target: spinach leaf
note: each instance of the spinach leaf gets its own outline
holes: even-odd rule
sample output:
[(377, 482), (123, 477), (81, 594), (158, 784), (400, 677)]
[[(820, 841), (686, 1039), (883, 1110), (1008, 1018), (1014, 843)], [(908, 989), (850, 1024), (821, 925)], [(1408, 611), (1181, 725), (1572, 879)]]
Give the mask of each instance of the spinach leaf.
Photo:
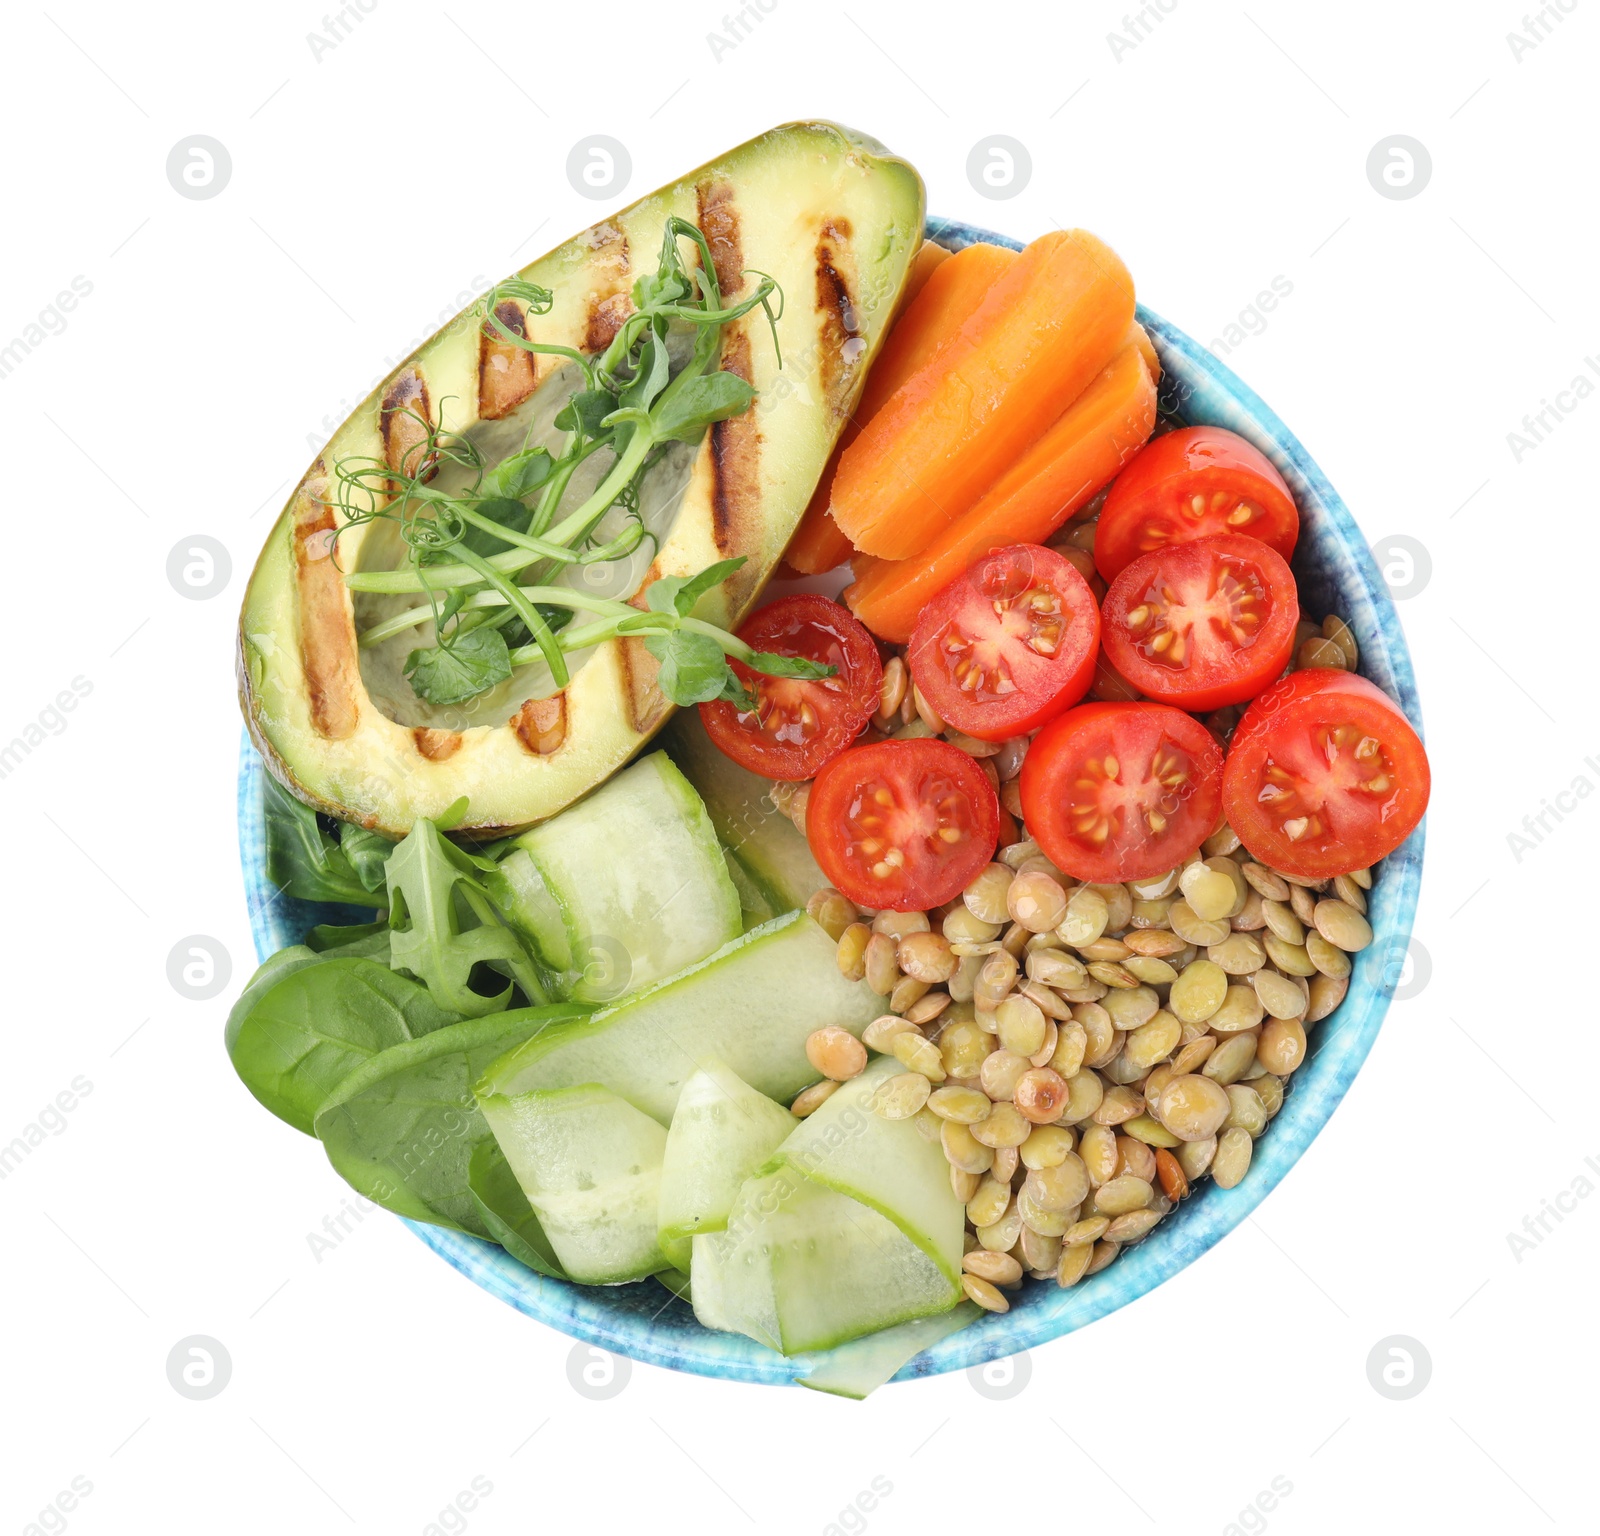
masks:
[(457, 1021), (459, 1014), (438, 1008), (424, 988), (368, 958), (319, 957), (314, 951), (294, 947), (270, 958), (249, 984), (229, 1016), (224, 1040), (237, 1074), (260, 1103), (289, 1124), (311, 1135), (319, 1106), (353, 1070), (384, 1049), (420, 1037)]
[(540, 1274), (564, 1280), (568, 1277), (496, 1141), (492, 1136), (477, 1144), (469, 1163), (469, 1187), (479, 1218), (489, 1236), (522, 1264)]
[(473, 1153), (493, 1136), (476, 1105), (472, 1087), (490, 1064), (553, 1020), (586, 1016), (583, 1009), (559, 1007), (523, 1010), (466, 1020), (383, 1051), (347, 1075), (315, 1115), (315, 1130), (336, 1170), (360, 1193), (393, 1212), (417, 1220), (492, 1237), (471, 1193), (469, 1171)]
[(487, 625), (457, 633), (444, 644), (410, 652), (403, 670), (418, 697), (439, 706), (463, 702), (508, 679), (512, 668), (507, 641), (498, 629)]
[(305, 945), (317, 953), (343, 958), (360, 957), (377, 959), (387, 965), (390, 951), (388, 922), (382, 920), (375, 923), (345, 926), (335, 925), (316, 925), (306, 935)]
[(312, 901), (327, 901), (374, 907), (384, 907), (387, 897), (366, 885), (337, 840), (323, 830), (315, 812), (291, 794), (268, 773), (264, 778), (263, 795), (267, 874), (274, 885), (288, 895)]
[(486, 863), (449, 844), (432, 822), (422, 817), (391, 855), (387, 868), (390, 914), (391, 966), (423, 981), (437, 1004), (462, 1016), (475, 1017), (505, 1009), (511, 999), (511, 985), (496, 995), (485, 995), (471, 987), (474, 969), (483, 964), (514, 980), (531, 1002), (545, 1002), (545, 994), (523, 942), (505, 923), (482, 880)]

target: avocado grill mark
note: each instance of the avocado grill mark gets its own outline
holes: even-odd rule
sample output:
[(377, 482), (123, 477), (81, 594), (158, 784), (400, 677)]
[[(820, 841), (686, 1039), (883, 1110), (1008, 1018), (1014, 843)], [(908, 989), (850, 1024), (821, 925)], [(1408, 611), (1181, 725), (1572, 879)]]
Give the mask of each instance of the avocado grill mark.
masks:
[[(751, 409), (741, 416), (714, 423), (710, 429), (711, 496), (714, 540), (723, 557), (756, 553), (760, 546), (761, 487), (760, 482), (761, 435), (757, 410)], [(725, 327), (721, 348), (721, 367), (749, 382), (753, 382), (751, 344), (745, 321), (738, 321)], [(727, 589), (730, 606), (739, 607), (748, 593), (739, 591), (742, 572), (729, 579)]]
[(384, 395), (380, 411), (380, 422), (385, 461), (391, 469), (408, 474), (416, 473), (415, 452), (425, 443), (428, 434), (422, 420), (432, 420), (428, 391), (420, 369), (413, 366), (401, 371)]
[(744, 284), (742, 243), (734, 190), (727, 180), (708, 180), (697, 184), (697, 223), (708, 243), (719, 288), (724, 299), (733, 297)]
[[(536, 356), (505, 341), (490, 323), (485, 321), (480, 339), (479, 370), (479, 417), (492, 421), (507, 415), (533, 392), (537, 382)], [(507, 300), (495, 305), (494, 314), (507, 329), (526, 340), (528, 334), (524, 311), (516, 301)]]
[(461, 747), (463, 738), (460, 733), (452, 730), (425, 728), (414, 728), (411, 733), (416, 748), (423, 757), (436, 762), (448, 760)]
[(592, 353), (603, 352), (610, 344), (633, 308), (629, 288), (631, 264), (627, 237), (611, 223), (604, 223), (591, 230), (591, 243), (597, 254), (596, 264), (601, 285), (589, 297), (583, 349)]
[(841, 413), (850, 389), (855, 358), (862, 351), (861, 334), (848, 280), (840, 268), (844, 265), (853, 230), (847, 218), (834, 218), (824, 224), (816, 249), (816, 308), (821, 318), (818, 368), (822, 387), (836, 413)]
[(320, 458), (296, 495), (291, 533), (301, 614), (300, 633), (301, 658), (312, 722), (323, 738), (343, 739), (353, 735), (359, 720), (358, 692), (354, 674), (353, 632), (347, 610), (348, 600), (342, 576), (331, 555), (332, 535), (336, 525), (332, 509), (323, 502), (328, 493), (325, 464)]
[(564, 745), (567, 733), (567, 695), (563, 692), (552, 697), (527, 700), (509, 723), (521, 744), (529, 753), (538, 756), (551, 756)]

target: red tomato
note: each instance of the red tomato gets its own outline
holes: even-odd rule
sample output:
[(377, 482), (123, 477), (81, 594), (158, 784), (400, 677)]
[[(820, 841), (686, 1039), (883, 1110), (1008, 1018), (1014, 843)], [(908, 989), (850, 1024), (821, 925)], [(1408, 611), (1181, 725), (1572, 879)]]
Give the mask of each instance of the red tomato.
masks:
[(1223, 795), (1228, 821), (1251, 854), (1271, 867), (1302, 879), (1319, 879), (1372, 865), (1403, 842), (1424, 815), (1430, 792), (1430, 770), (1424, 746), (1398, 706), (1373, 683), (1340, 669), (1315, 668), (1295, 672), (1260, 696), (1246, 711), (1233, 736), (1224, 774)]
[(801, 657), (838, 668), (835, 675), (818, 681), (777, 678), (754, 672), (736, 660), (731, 665), (757, 701), (755, 712), (741, 710), (725, 699), (699, 705), (703, 722), (714, 744), (742, 767), (776, 780), (807, 780), (858, 736), (879, 705), (883, 666), (873, 636), (841, 605), (817, 594), (799, 594), (778, 599), (754, 613), (737, 635), (756, 650)]
[(1212, 736), (1194, 717), (1165, 704), (1143, 703), (1092, 703), (1069, 710), (1046, 726), (1035, 739), (1023, 763), (1020, 788), (1026, 828), (1056, 867), (1082, 881), (1109, 882), (1153, 878), (1184, 862), (1215, 829), (1220, 816), (1223, 756)]
[(1037, 545), (1018, 544), (989, 553), (932, 599), (914, 631), (906, 657), (914, 680), (938, 715), (957, 729), (980, 740), (998, 741), (1028, 732), (1082, 697), (1093, 680), (1101, 620), (1093, 592), (1074, 565), (1057, 552)]
[(1099, 571), (1109, 582), (1137, 557), (1171, 544), (1222, 533), (1244, 533), (1267, 543), (1286, 560), (1292, 555), (1298, 534), (1299, 516), (1287, 484), (1265, 456), (1243, 438), (1222, 428), (1203, 426), (1176, 430), (1150, 440), (1112, 485), (1097, 524), (1094, 554)]
[(992, 858), (997, 844), (1000, 808), (995, 790), (972, 756), (939, 739), (886, 740), (855, 748), (833, 759), (813, 781), (805, 812), (806, 835), (815, 858), (834, 886), (855, 903), (871, 910), (924, 911), (955, 899)]
[(1112, 664), (1140, 694), (1190, 711), (1203, 712), (1250, 699), (1282, 674), (1293, 650), (1299, 612), (1295, 580), (1283, 558), (1259, 540), (1227, 533), (1167, 547), (1137, 558), (1110, 585), (1103, 608), (1103, 647)]

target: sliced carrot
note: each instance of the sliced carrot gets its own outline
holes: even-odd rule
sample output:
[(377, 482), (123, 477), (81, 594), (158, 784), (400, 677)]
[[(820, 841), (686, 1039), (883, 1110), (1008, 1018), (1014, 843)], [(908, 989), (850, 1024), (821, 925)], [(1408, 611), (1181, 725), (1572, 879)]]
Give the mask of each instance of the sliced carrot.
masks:
[(907, 275), (906, 284), (900, 300), (899, 311), (903, 313), (932, 275), (952, 254), (948, 249), (932, 241), (924, 241), (913, 260)]
[[(975, 312), (994, 283), (1017, 260), (1017, 253), (994, 245), (976, 244), (934, 263), (904, 306), (870, 372), (852, 420), (847, 423), (785, 555), (790, 564), (809, 574), (821, 574), (849, 560), (853, 548), (828, 511), (838, 462), (863, 427), (908, 379), (923, 367)], [(924, 253), (943, 248), (926, 241), (913, 266), (908, 288), (916, 284)]]
[(857, 579), (844, 596), (855, 615), (883, 640), (907, 644), (921, 612), (933, 596), (989, 551), (1016, 543), (1042, 543), (1097, 493), (1148, 438), (1155, 424), (1156, 390), (1138, 346), (1126, 346), (1042, 437), (1003, 475), (977, 504), (916, 557), (902, 561), (873, 560), (864, 567), (855, 562)]
[(1034, 241), (998, 280), (961, 330), (894, 394), (842, 456), (829, 507), (836, 524), (858, 549), (896, 560), (916, 555), (963, 515), (1092, 381), (1121, 347), (1134, 314), (1134, 288), (1126, 267), (1104, 243), (1084, 231), (1056, 232)]
[(1134, 321), (1130, 326), (1124, 340), (1124, 345), (1134, 345), (1139, 349), (1153, 382), (1159, 385), (1162, 375), (1162, 369), (1158, 353), (1148, 334), (1138, 322)]

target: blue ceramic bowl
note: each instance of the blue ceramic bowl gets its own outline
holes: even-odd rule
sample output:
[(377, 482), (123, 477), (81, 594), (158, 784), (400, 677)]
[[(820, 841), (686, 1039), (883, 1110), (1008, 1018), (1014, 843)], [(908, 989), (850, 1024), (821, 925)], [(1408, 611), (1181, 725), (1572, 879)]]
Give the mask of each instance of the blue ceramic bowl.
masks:
[[(1424, 846), (1423, 826), (1378, 871), (1369, 914), (1378, 940), (1357, 957), (1347, 997), (1334, 1015), (1315, 1030), (1308, 1060), (1295, 1075), (1283, 1108), (1257, 1146), (1249, 1175), (1232, 1191), (1205, 1182), (1149, 1239), (1126, 1251), (1105, 1271), (1069, 1290), (1043, 1284), (1027, 1286), (1005, 1315), (990, 1315), (925, 1352), (901, 1371), (897, 1380), (962, 1368), (1056, 1340), (1136, 1299), (1202, 1255), (1250, 1214), (1294, 1164), (1338, 1105), (1373, 1044), (1404, 962), (1418, 895)], [(1220, 424), (1247, 437), (1274, 462), (1294, 492), (1303, 522), (1294, 564), (1305, 612), (1339, 614), (1350, 624), (1359, 645), (1362, 673), (1400, 703), (1419, 731), (1422, 720), (1412, 665), (1397, 615), (1357, 524), (1322, 473), (1284, 423), (1234, 374), (1187, 335), (1141, 305), (1138, 315), (1158, 349), (1165, 372), (1161, 408), (1193, 424)], [(651, 1282), (612, 1288), (588, 1288), (542, 1278), (492, 1244), (454, 1231), (409, 1223), (425, 1244), (480, 1286), (527, 1315), (580, 1339), (641, 1361), (709, 1376), (761, 1383), (792, 1383), (805, 1368), (740, 1336), (702, 1329), (688, 1307)], [(299, 940), (310, 925), (350, 912), (279, 897), (265, 876), (261, 808), (263, 767), (246, 737), (237, 784), (241, 853), (254, 940), (260, 958)], [(1018, 248), (1016, 241), (960, 222), (929, 220), (928, 235), (957, 250), (979, 240)]]

